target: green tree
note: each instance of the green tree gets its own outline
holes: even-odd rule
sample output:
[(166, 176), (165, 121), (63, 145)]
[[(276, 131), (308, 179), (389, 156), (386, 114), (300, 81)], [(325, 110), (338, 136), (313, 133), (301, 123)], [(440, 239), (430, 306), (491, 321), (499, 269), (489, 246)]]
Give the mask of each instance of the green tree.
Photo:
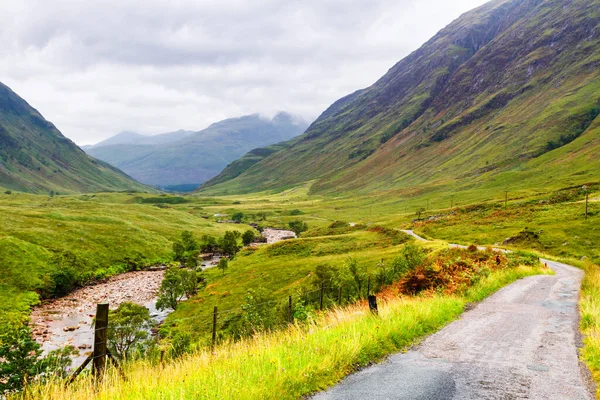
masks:
[(195, 295), (198, 291), (199, 277), (196, 271), (192, 270), (183, 269), (178, 272), (180, 273), (183, 290), (185, 295), (188, 299)]
[(236, 222), (242, 222), (242, 221), (244, 218), (244, 214), (241, 212), (237, 212), (232, 215), (232, 220)]
[(202, 236), (200, 243), (200, 250), (205, 253), (211, 253), (216, 251), (218, 246), (217, 244), (217, 240), (214, 236), (208, 235), (206, 235), (206, 234)]
[(194, 238), (192, 232), (188, 231), (182, 231), (180, 239), (173, 243), (174, 260), (181, 262), (185, 266), (189, 268), (193, 268), (197, 267), (199, 262), (198, 258), (200, 253), (199, 248), (199, 244)]
[(177, 267), (170, 267), (165, 273), (163, 280), (159, 289), (156, 306), (158, 310), (172, 309), (175, 310), (178, 304), (185, 296), (185, 291), (183, 286), (182, 277)]
[(67, 346), (61, 349), (51, 351), (46, 357), (42, 357), (42, 351), (39, 344), (32, 339), (32, 332), (28, 324), (18, 320), (1, 319), (0, 328), (0, 397), (5, 394), (21, 390), (29, 382), (40, 380), (48, 376), (54, 376), (65, 377), (67, 372), (67, 367), (71, 365), (70, 356), (78, 352), (71, 346)]
[(223, 276), (225, 273), (225, 272), (228, 268), (228, 259), (226, 258), (221, 258), (217, 266), (221, 271), (222, 269)]
[(228, 256), (233, 257), (240, 249), (238, 242), (238, 238), (240, 237), (240, 233), (236, 231), (226, 231), (223, 237), (220, 241), (219, 246), (224, 254)]
[(4, 324), (0, 333), (0, 394), (21, 390), (25, 384), (43, 371), (43, 365), (40, 359), (42, 352), (39, 344), (32, 339), (30, 327), (28, 325), (14, 322), (7, 323), (9, 324)]
[(130, 302), (125, 302), (120, 304), (118, 308), (109, 312), (108, 346), (110, 351), (116, 356), (121, 359), (125, 359), (129, 358), (134, 350), (142, 350), (149, 337), (149, 331), (155, 325), (147, 308)]
[(78, 275), (76, 271), (80, 269), (81, 266), (76, 254), (70, 251), (62, 251), (54, 254), (51, 258), (50, 262), (54, 267), (54, 271), (51, 275), (52, 286), (50, 290), (52, 294), (58, 297), (66, 295), (78, 284)]
[(242, 239), (244, 246), (247, 246), (253, 242), (256, 236), (254, 231), (249, 229), (250, 230), (245, 231), (243, 235), (242, 234)]
[(299, 220), (289, 221), (288, 225), (291, 230), (295, 232), (298, 237), (301, 233), (307, 231), (308, 229), (308, 224), (304, 222)]

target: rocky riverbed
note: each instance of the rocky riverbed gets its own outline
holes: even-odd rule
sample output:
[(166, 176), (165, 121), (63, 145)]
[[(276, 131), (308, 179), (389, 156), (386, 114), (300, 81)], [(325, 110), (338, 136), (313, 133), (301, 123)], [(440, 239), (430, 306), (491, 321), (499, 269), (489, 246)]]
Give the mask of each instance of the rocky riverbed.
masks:
[(93, 342), (93, 331), (92, 322), (98, 303), (109, 303), (112, 310), (123, 302), (129, 301), (148, 307), (154, 319), (160, 322), (166, 317), (167, 312), (157, 312), (155, 305), (157, 293), (164, 275), (164, 271), (158, 271), (135, 271), (113, 277), (102, 283), (77, 289), (65, 297), (46, 301), (34, 308), (31, 315), (34, 339), (42, 345), (43, 350), (48, 351), (69, 345), (73, 346), (79, 350), (79, 356), (74, 358), (75, 365), (90, 353)]

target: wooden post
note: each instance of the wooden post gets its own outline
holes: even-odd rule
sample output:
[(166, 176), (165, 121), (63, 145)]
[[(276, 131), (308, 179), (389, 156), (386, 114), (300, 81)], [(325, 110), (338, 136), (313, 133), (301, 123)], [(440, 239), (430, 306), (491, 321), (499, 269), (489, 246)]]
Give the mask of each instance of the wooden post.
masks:
[(292, 297), (290, 294), (288, 301), (288, 305), (289, 317), (290, 323), (293, 323), (293, 312), (292, 301)]
[(218, 309), (216, 305), (214, 308), (213, 318), (212, 337), (211, 347), (211, 351), (213, 351), (216, 343), (217, 322), (218, 310)]
[(109, 304), (105, 303), (103, 304), (97, 304), (97, 309), (95, 319), (94, 345), (93, 352), (93, 372), (95, 376), (100, 376), (102, 373), (106, 365), (107, 351), (107, 337), (109, 306)]
[(368, 298), (369, 307), (370, 311), (374, 314), (378, 314), (378, 309), (376, 296), (374, 295), (369, 295)]
[(340, 286), (339, 291), (338, 300), (338, 304), (341, 305), (342, 301), (342, 292), (343, 288), (344, 287)]
[(323, 304), (324, 290), (324, 286), (322, 283), (320, 293), (320, 310), (323, 310)]
[(586, 191), (586, 195), (585, 210), (585, 220), (589, 219), (588, 218), (588, 207), (589, 195)]

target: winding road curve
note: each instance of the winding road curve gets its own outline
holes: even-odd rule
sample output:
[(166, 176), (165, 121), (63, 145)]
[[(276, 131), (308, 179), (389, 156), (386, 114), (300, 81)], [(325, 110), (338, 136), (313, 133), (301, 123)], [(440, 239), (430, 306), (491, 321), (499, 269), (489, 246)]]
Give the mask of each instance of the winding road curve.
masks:
[[(395, 354), (382, 363), (367, 368), (348, 377), (332, 389), (314, 396), (314, 400), (343, 399), (408, 399), (412, 400), (471, 399), (593, 399), (587, 384), (586, 370), (578, 362), (578, 299), (583, 272), (571, 266), (547, 260), (541, 260), (555, 271), (555, 275), (532, 276), (517, 281), (507, 286), (463, 314), (461, 318), (426, 339), (418, 346), (403, 354)], [(420, 240), (426, 240), (409, 231), (404, 231)]]

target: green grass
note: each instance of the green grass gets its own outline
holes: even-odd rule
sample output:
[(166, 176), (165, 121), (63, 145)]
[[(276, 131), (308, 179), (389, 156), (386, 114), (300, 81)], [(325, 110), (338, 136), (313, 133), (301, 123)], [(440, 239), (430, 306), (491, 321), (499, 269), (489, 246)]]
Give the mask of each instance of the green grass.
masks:
[(373, 271), (382, 258), (389, 262), (399, 254), (402, 242), (409, 240), (404, 234), (394, 238), (384, 234), (362, 230), (350, 233), (332, 236), (311, 237), (281, 242), (271, 245), (243, 251), (230, 261), (228, 271), (224, 274), (216, 268), (209, 269), (204, 272), (208, 286), (192, 299), (179, 305), (176, 311), (169, 315), (162, 329), (165, 333), (176, 329), (191, 334), (196, 338), (209, 331), (212, 318), (213, 307), (218, 306), (227, 316), (227, 311), (239, 308), (243, 303), (248, 290), (261, 287), (269, 291), (276, 299), (283, 300), (307, 283), (316, 266), (325, 264), (339, 268), (349, 256), (353, 256), (369, 271)]
[[(37, 301), (36, 293), (44, 290), (48, 285), (49, 275), (57, 268), (50, 263), (51, 255), (61, 251), (72, 251), (77, 255), (80, 267), (77, 272), (82, 276), (105, 277), (128, 270), (170, 261), (172, 241), (184, 230), (191, 230), (198, 236), (205, 234), (221, 235), (225, 230), (243, 229), (237, 225), (218, 224), (201, 209), (203, 199), (195, 199), (193, 204), (162, 205), (140, 204), (140, 200), (152, 195), (113, 193), (101, 193), (89, 195), (49, 197), (14, 193), (10, 195), (0, 194), (0, 262), (2, 266), (2, 276), (0, 280), (0, 311), (5, 312), (17, 309), (21, 311)], [(212, 199), (208, 204), (219, 202)]]
[(402, 297), (393, 296), (381, 302), (380, 315), (375, 316), (368, 312), (364, 303), (329, 311), (309, 325), (296, 325), (279, 332), (263, 334), (235, 343), (226, 343), (217, 347), (214, 352), (200, 351), (167, 364), (163, 367), (144, 361), (135, 362), (125, 366), (126, 381), (114, 370), (110, 370), (98, 390), (94, 389), (89, 377), (83, 377), (67, 388), (59, 382), (44, 386), (30, 388), (32, 397), (42, 399), (133, 399), (146, 398), (181, 399), (297, 399), (333, 385), (349, 373), (389, 354), (405, 349), (419, 339), (443, 327), (461, 314), (468, 303), (478, 301), (514, 280), (534, 274), (547, 273), (545, 269), (532, 267), (519, 267), (512, 269), (496, 271), (459, 296)]

